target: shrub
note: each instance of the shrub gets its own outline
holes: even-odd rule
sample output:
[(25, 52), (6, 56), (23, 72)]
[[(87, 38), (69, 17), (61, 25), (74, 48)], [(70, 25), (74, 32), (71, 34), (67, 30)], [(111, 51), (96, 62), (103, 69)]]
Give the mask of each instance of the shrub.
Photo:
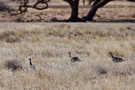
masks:
[(96, 72), (97, 70), (97, 73), (98, 75), (107, 74), (107, 72), (106, 68), (102, 66), (98, 66)]
[(12, 60), (7, 60), (5, 63), (5, 67), (9, 69), (13, 69), (11, 70), (14, 71), (18, 69), (22, 69), (22, 65), (21, 64), (18, 60), (14, 59)]
[(8, 5), (7, 6), (4, 2), (0, 1), (0, 11), (7, 11), (8, 10), (13, 11), (13, 9), (11, 9)]

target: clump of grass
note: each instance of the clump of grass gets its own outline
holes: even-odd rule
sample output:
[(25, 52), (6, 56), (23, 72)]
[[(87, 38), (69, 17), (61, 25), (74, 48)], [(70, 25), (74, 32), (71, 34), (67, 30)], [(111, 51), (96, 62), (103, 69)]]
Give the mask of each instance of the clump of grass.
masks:
[(44, 57), (54, 57), (53, 53), (49, 51), (43, 51), (41, 55)]
[(0, 11), (6, 11), (9, 7), (8, 6), (4, 4), (5, 3), (0, 1)]
[(12, 35), (10, 35), (6, 38), (6, 42), (12, 43), (16, 42), (19, 42), (21, 40), (17, 37)]
[(19, 69), (22, 69), (22, 65), (21, 64), (18, 60), (14, 59), (12, 60), (7, 60), (5, 63), (5, 67), (12, 70), (13, 71), (15, 71)]
[(14, 9), (12, 9), (7, 5), (5, 5), (7, 4), (1, 1), (0, 2), (0, 11), (12, 10)]
[(105, 67), (101, 66), (97, 66), (96, 71), (98, 75), (103, 75), (107, 74), (107, 69)]
[(20, 39), (16, 36), (15, 32), (12, 31), (8, 31), (3, 33), (0, 35), (0, 40), (6, 40), (6, 42), (10, 42), (11, 43), (20, 41)]
[(0, 34), (0, 40), (2, 40), (6, 38), (8, 36), (13, 35), (14, 37), (15, 33), (16, 32), (11, 31), (7, 31)]

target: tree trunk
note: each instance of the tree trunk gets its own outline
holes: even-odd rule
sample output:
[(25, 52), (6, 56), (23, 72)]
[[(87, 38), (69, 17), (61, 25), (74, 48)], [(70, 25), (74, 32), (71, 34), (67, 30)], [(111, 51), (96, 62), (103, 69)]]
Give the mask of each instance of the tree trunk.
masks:
[(88, 21), (93, 21), (93, 18), (97, 10), (97, 8), (95, 8), (95, 5), (100, 2), (100, 0), (96, 0), (93, 4), (87, 16), (83, 18)]
[(102, 7), (107, 4), (107, 3), (111, 1), (112, 0), (96, 0), (93, 4), (87, 16), (83, 18), (87, 21), (93, 21), (93, 18), (96, 13), (96, 12), (98, 9), (98, 8)]
[(78, 20), (78, 16), (79, 4), (79, 0), (63, 0), (69, 3), (71, 8), (71, 15), (69, 19), (69, 21), (77, 21)]
[(71, 7), (71, 15), (69, 19), (69, 20), (73, 21), (71, 20), (76, 21), (78, 18), (78, 13), (79, 7), (78, 9), (79, 5), (79, 0), (74, 0), (72, 4), (70, 5)]

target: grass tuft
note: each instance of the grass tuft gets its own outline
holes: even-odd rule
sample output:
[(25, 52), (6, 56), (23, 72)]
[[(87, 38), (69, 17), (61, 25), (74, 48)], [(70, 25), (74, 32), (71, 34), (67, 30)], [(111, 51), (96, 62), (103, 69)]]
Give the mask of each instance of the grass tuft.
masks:
[(18, 60), (14, 59), (12, 60), (7, 60), (5, 63), (5, 67), (12, 70), (13, 71), (15, 71), (19, 69), (22, 69), (22, 65), (21, 64)]

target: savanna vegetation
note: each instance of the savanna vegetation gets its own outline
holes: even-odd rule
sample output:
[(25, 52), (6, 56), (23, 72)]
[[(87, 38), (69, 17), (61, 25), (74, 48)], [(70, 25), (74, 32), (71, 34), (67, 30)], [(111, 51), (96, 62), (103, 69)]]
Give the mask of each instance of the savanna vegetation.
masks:
[[(98, 9), (102, 7), (108, 3), (112, 1), (116, 1), (114, 0), (87, 0), (89, 3), (90, 5), (92, 2), (92, 7), (91, 5), (90, 10), (86, 16), (82, 18), (82, 19), (78, 17), (79, 11), (79, 4), (80, 0), (62, 0), (68, 3), (70, 5), (71, 9), (71, 13), (70, 17), (68, 21), (71, 21), (69, 22), (74, 21), (93, 21), (93, 17), (94, 17)], [(20, 14), (27, 12), (27, 8), (34, 8), (38, 10), (43, 10), (48, 8), (49, 7), (48, 3), (52, 0), (36, 0), (36, 1), (33, 5), (29, 5), (30, 0), (16, 0), (17, 2), (21, 2), (21, 3), (17, 11), (20, 11), (15, 13), (16, 14), (13, 14), (9, 12), (11, 15), (15, 15)], [(83, 0), (83, 4), (85, 5), (86, 0)], [(135, 2), (134, 0), (128, 0), (126, 1)], [(43, 4), (42, 8), (41, 6), (40, 8), (40, 4)]]
[[(94, 17), (95, 22), (73, 22), (75, 23), (56, 22), (54, 21), (63, 20), (68, 20), (71, 16), (71, 8), (68, 3), (63, 2), (63, 0), (54, 0), (49, 2), (48, 4), (50, 7), (42, 11), (31, 8), (26, 9), (24, 8), (21, 10), (28, 11), (24, 14), (10, 16), (6, 10), (13, 12), (18, 9), (20, 2), (15, 3), (7, 1), (7, 2), (1, 0), (0, 6), (0, 86), (0, 90), (134, 90), (135, 86), (135, 28), (134, 21), (135, 23), (134, 3), (125, 1), (121, 1), (111, 2), (104, 7), (97, 11), (97, 13)], [(87, 12), (89, 12), (90, 6), (84, 6), (83, 2), (80, 2), (79, 7), (78, 17), (81, 18), (87, 15)], [(115, 56), (122, 58), (125, 61), (117, 63), (118, 62), (113, 62), (110, 52)], [(68, 52), (70, 52), (72, 56), (76, 56), (81, 60), (77, 62), (72, 62)], [(42, 6), (40, 3), (40, 9)], [(1, 8), (2, 7), (6, 9)]]
[[(0, 23), (1, 30), (0, 35), (0, 75), (1, 73), (0, 80), (0, 88), (6, 90), (11, 89), (18, 90), (30, 89), (43, 90), (50, 89), (57, 90), (61, 89), (68, 90), (68, 89), (75, 90), (89, 89), (90, 90), (134, 90), (135, 86), (134, 87), (135, 81), (135, 63), (134, 58), (135, 58), (134, 54), (135, 50), (135, 25), (130, 23), (121, 24), (115, 23), (117, 24), (86, 23), (88, 24), (78, 23), (74, 23), (69, 24), (65, 23), (32, 23), (28, 24), (22, 23)], [(114, 56), (122, 57), (125, 61), (118, 63), (113, 62), (109, 52), (112, 52)], [(78, 56), (82, 62), (71, 62), (68, 52), (71, 52), (72, 56)], [(34, 71), (29, 64), (29, 58), (33, 59), (32, 60), (32, 64), (37, 68)]]

